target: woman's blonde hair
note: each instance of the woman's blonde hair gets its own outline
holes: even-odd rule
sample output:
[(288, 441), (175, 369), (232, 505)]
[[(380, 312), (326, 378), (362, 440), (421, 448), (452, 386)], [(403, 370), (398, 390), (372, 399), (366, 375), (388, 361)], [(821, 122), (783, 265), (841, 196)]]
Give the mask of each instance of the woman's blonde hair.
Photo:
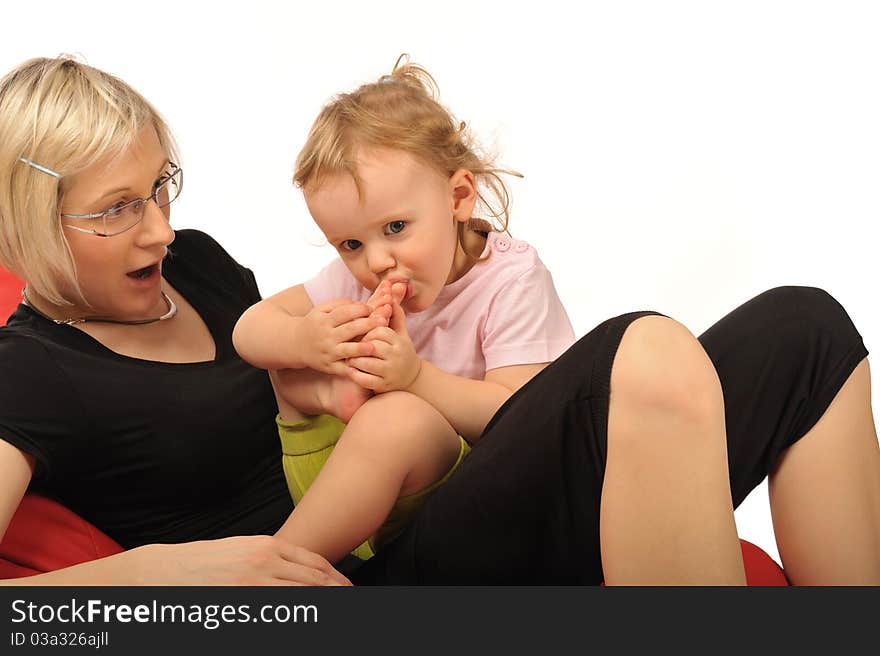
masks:
[[(482, 154), (464, 122), (460, 122), (438, 101), (439, 91), (435, 80), (423, 67), (409, 62), (407, 54), (399, 57), (391, 73), (372, 83), (364, 84), (353, 92), (338, 95), (322, 109), (312, 126), (304, 146), (297, 158), (293, 180), (295, 185), (307, 191), (318, 187), (327, 176), (342, 173), (349, 173), (362, 194), (362, 187), (356, 160), (361, 150), (379, 147), (401, 150), (413, 155), (447, 178), (460, 169), (470, 170), (475, 177), (479, 202), (488, 214), (495, 229), (506, 231), (508, 226), (510, 200), (508, 191), (500, 174), (522, 176), (514, 171), (497, 168), (491, 158)], [(459, 241), (464, 245), (465, 224), (459, 223)]]
[[(135, 90), (120, 79), (66, 56), (32, 59), (11, 70), (0, 82), (0, 263), (22, 279), (37, 293), (56, 305), (72, 305), (64, 291), (71, 290), (83, 300), (73, 259), (60, 222), (60, 208), (68, 179), (105, 158), (122, 155), (138, 138), (143, 129), (152, 123), (170, 160), (178, 161), (176, 144), (165, 122), (154, 108)], [(22, 157), (61, 175), (57, 178), (22, 162)]]

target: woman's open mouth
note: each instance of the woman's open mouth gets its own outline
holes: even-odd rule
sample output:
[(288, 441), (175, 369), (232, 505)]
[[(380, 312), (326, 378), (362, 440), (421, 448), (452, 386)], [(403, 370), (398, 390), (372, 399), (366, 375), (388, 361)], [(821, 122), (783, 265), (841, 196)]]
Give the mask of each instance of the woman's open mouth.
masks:
[(125, 275), (139, 281), (145, 281), (150, 279), (159, 273), (159, 268), (158, 264), (153, 264), (137, 270), (129, 272)]

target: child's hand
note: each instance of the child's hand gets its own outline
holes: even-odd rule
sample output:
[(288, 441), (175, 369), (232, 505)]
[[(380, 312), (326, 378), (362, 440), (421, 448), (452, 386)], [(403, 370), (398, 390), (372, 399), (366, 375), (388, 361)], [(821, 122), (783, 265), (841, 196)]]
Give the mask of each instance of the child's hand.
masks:
[(404, 313), (396, 298), (391, 304), (392, 313), (389, 326), (377, 327), (363, 337), (362, 343), (370, 343), (374, 349), (374, 355), (350, 358), (348, 362), (351, 368), (347, 374), (350, 379), (365, 388), (378, 393), (407, 389), (413, 384), (421, 370), (421, 360), (418, 356), (407, 332)]
[(374, 314), (370, 306), (349, 300), (341, 299), (312, 308), (304, 317), (296, 337), (304, 341), (305, 365), (314, 370), (337, 375), (346, 375), (349, 369), (344, 362), (347, 358), (370, 356), (376, 353), (373, 344), (367, 341), (360, 341), (361, 337), (378, 327), (387, 326), (387, 319)]

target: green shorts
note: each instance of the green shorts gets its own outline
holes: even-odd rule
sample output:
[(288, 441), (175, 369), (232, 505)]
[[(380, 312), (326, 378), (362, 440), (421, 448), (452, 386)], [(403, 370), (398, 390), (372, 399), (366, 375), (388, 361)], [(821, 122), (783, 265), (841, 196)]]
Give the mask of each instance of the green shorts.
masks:
[[(290, 492), (295, 504), (299, 502), (318, 474), (332, 451), (346, 425), (331, 415), (318, 415), (296, 422), (286, 422), (278, 415), (276, 419), (283, 452), (283, 468)], [(459, 435), (460, 448), (457, 460), (442, 478), (422, 490), (398, 499), (386, 520), (375, 534), (350, 553), (364, 560), (373, 556), (379, 547), (399, 534), (426, 498), (446, 481), (470, 450), (468, 443)]]

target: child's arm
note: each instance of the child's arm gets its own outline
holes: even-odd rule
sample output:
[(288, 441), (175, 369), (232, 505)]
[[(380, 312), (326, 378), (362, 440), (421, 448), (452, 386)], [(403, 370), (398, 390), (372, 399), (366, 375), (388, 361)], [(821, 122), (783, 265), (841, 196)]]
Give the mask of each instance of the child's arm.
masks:
[(475, 442), (499, 408), (518, 389), (544, 368), (548, 363), (509, 366), (488, 371), (483, 382), (446, 373), (427, 361), (423, 360), (419, 374), (407, 390), (433, 405), (468, 442)]
[(371, 355), (373, 348), (370, 343), (353, 341), (376, 327), (386, 325), (387, 319), (378, 315), (371, 316), (372, 310), (368, 305), (348, 300), (336, 300), (314, 307), (303, 285), (297, 285), (263, 300), (252, 306), (240, 317), (233, 331), (233, 344), (241, 357), (255, 366), (265, 369), (308, 368), (327, 373), (344, 375), (347, 369), (343, 362), (346, 358)]
[(543, 368), (547, 363), (501, 367), (487, 372), (485, 380), (479, 381), (446, 373), (427, 361), (419, 358), (407, 333), (404, 315), (398, 304), (394, 303), (390, 326), (377, 328), (364, 337), (364, 341), (372, 341), (376, 351), (375, 356), (355, 358), (349, 361), (348, 377), (361, 386), (379, 393), (395, 390), (405, 390), (417, 395), (435, 407), (468, 442), (475, 442), (496, 411), (515, 391)]

